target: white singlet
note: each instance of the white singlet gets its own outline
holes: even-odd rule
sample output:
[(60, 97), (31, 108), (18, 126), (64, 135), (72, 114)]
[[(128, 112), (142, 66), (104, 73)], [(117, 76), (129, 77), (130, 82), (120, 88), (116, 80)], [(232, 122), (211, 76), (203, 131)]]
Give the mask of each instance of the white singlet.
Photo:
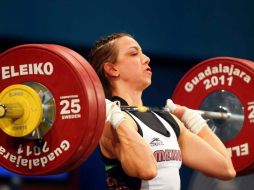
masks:
[(180, 190), (180, 179), (179, 170), (181, 166), (182, 162), (181, 152), (179, 146), (175, 133), (170, 124), (154, 112), (153, 113), (162, 123), (165, 127), (170, 133), (170, 136), (168, 137), (153, 130), (146, 125), (139, 119), (134, 115), (132, 113), (128, 112), (134, 119), (139, 125), (143, 133), (143, 137), (145, 141), (149, 144), (153, 152), (155, 158), (157, 162), (157, 176), (151, 180), (146, 181), (142, 179), (141, 190)]

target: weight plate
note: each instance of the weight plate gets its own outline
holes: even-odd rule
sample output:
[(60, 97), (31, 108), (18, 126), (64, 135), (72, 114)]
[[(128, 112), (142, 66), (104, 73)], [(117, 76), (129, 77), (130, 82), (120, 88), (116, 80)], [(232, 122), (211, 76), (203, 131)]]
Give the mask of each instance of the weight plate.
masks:
[[(88, 138), (84, 139), (86, 145), (88, 140), (90, 145), (86, 151), (85, 152), (84, 150), (82, 155), (78, 154), (79, 158), (75, 159), (76, 161), (65, 166), (67, 168), (61, 168), (61, 170), (65, 171), (66, 169), (71, 170), (76, 168), (82, 164), (95, 149), (99, 142), (100, 137), (103, 130), (104, 125), (105, 121), (105, 98), (103, 88), (99, 79), (97, 75), (93, 69), (90, 65), (81, 55), (74, 51), (66, 47), (58, 45), (52, 44), (48, 44), (46, 45), (60, 52), (64, 52), (69, 54), (81, 64), (85, 71), (85, 75), (89, 76), (91, 82), (94, 89), (95, 89), (93, 97), (97, 99), (97, 105), (94, 105), (96, 113), (92, 114), (95, 124), (92, 132), (92, 127), (89, 129), (91, 130), (89, 134), (93, 136), (89, 139)], [(88, 78), (85, 82), (89, 82)]]
[(73, 162), (73, 155), (84, 153), (79, 149), (83, 147), (84, 152), (89, 147), (90, 142), (84, 147), (80, 145), (84, 142), (84, 138), (89, 135), (89, 128), (94, 126), (90, 113), (94, 108), (97, 103), (95, 98), (90, 96), (95, 89), (87, 87), (84, 81), (88, 76), (84, 75), (84, 69), (79, 64), (75, 64), (72, 57), (67, 55), (64, 56), (58, 52), (39, 44), (28, 44), (15, 47), (5, 52), (0, 55), (1, 77), (0, 91), (13, 84), (22, 84), (28, 82), (34, 82), (45, 86), (50, 92), (53, 95), (56, 107), (56, 116), (52, 127), (43, 137), (44, 143), (42, 147), (36, 146), (36, 139), (24, 138), (14, 138), (7, 135), (2, 131), (0, 131), (1, 138), (0, 141), (0, 161), (2, 166), (13, 172), (25, 175), (44, 175), (56, 173), (66, 164)]
[(173, 93), (172, 98), (174, 102), (195, 109), (212, 109), (210, 111), (225, 111), (232, 112), (241, 117), (241, 115), (244, 117), (242, 125), (240, 120), (237, 124), (233, 125), (234, 122), (229, 119), (223, 122), (224, 124), (221, 129), (217, 121), (212, 122), (216, 128), (224, 133), (222, 140), (227, 148), (231, 156), (233, 164), (237, 172), (240, 173), (247, 169), (254, 164), (254, 154), (253, 150), (254, 146), (254, 139), (252, 135), (254, 131), (254, 97), (250, 91), (254, 86), (254, 71), (250, 64), (252, 61), (228, 57), (218, 57), (206, 60), (198, 64), (186, 73), (177, 85)]
[(102, 85), (99, 78), (96, 73), (92, 67), (81, 55), (74, 51), (66, 47), (58, 45), (54, 45), (56, 49), (56, 46), (61, 49), (69, 53), (70, 54), (83, 66), (87, 73), (86, 73), (90, 78), (94, 87), (95, 91), (95, 96), (97, 100), (97, 105), (93, 105), (97, 107), (97, 112), (94, 116), (96, 117), (96, 126), (94, 127), (94, 131), (93, 133), (94, 135), (92, 139), (89, 147), (87, 151), (85, 151), (78, 161), (72, 164), (71, 163), (70, 169), (74, 169), (81, 165), (87, 158), (95, 149), (98, 144), (104, 127), (105, 121), (105, 97)]
[[(89, 132), (84, 135), (86, 135), (82, 140), (80, 143), (78, 148), (75, 153), (70, 160), (60, 167), (56, 172), (57, 173), (62, 173), (71, 170), (73, 165), (78, 162), (80, 161), (81, 156), (85, 154), (87, 150), (91, 145), (90, 143), (93, 138), (94, 132), (95, 134), (94, 127), (96, 123), (97, 109), (96, 105), (93, 105), (93, 109), (90, 110), (87, 114), (89, 115), (90, 121), (89, 123), (93, 123), (93, 125), (89, 126)], [(95, 90), (90, 79), (88, 74), (86, 74), (86, 70), (83, 69), (83, 67), (79, 69), (82, 70), (83, 74), (82, 73), (83, 80), (82, 78), (82, 83), (85, 83), (86, 88), (90, 89), (94, 89), (89, 91), (89, 98), (93, 98), (88, 100), (90, 102), (96, 103), (93, 99), (97, 96), (95, 94)], [(52, 44), (43, 44), (43, 46), (49, 48), (54, 51), (58, 52), (61, 56), (68, 57), (71, 61), (73, 63), (79, 67), (81, 67), (79, 63), (76, 59), (76, 58), (67, 52), (62, 49), (64, 48), (59, 48), (60, 46)], [(89, 155), (85, 155), (86, 159)]]

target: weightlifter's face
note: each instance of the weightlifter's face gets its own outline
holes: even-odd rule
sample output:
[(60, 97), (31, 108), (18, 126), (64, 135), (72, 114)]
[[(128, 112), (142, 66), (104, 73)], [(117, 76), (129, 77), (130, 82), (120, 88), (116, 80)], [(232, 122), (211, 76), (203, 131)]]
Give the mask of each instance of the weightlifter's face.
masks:
[(126, 36), (120, 38), (115, 41), (115, 44), (118, 50), (118, 55), (117, 60), (115, 64), (117, 68), (119, 71), (119, 77), (125, 82), (131, 83), (135, 87), (143, 90), (151, 84), (151, 82), (152, 72), (150, 66), (149, 68), (150, 58), (143, 54), (142, 50), (140, 46), (137, 42), (137, 41), (130, 37)]

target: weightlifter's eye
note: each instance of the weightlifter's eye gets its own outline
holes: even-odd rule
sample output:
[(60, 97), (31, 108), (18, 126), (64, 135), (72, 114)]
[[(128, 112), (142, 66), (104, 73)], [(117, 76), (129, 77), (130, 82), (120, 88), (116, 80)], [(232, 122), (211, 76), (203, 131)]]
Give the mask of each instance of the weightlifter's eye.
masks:
[(135, 47), (130, 47), (129, 51), (129, 55), (134, 56), (138, 55), (141, 51), (138, 47), (134, 46)]
[(137, 51), (129, 53), (133, 56), (139, 55), (138, 54), (138, 52)]

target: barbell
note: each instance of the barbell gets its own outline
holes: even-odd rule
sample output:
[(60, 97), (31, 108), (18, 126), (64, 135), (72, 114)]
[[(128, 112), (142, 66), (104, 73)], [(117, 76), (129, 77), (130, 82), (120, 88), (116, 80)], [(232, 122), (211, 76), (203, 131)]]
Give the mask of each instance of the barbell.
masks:
[[(0, 87), (0, 162), (2, 166), (13, 172), (24, 175), (47, 175), (65, 172), (76, 168), (87, 159), (97, 146), (102, 133), (105, 120), (105, 98), (102, 86), (98, 77), (88, 62), (76, 52), (66, 47), (53, 44), (26, 44), (9, 49), (0, 55), (1, 80)], [(254, 119), (254, 102), (252, 94), (248, 91), (253, 85), (254, 68), (251, 61), (227, 57), (219, 57), (203, 61), (187, 72), (176, 87), (172, 97), (174, 102), (194, 109), (208, 120), (209, 125), (222, 140), (228, 149), (238, 175), (243, 175), (252, 172), (254, 165), (253, 140), (252, 136)], [(146, 111), (162, 110), (165, 108), (121, 106), (123, 110)]]

